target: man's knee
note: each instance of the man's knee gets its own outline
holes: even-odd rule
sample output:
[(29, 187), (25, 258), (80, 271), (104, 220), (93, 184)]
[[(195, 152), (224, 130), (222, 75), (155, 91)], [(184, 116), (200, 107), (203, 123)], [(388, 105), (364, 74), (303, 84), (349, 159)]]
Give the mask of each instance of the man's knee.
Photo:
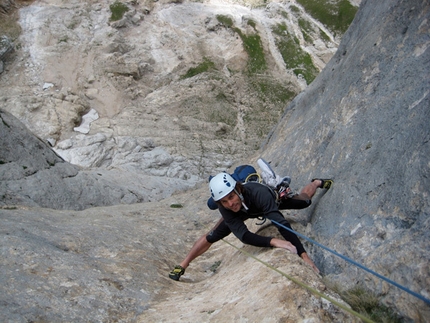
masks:
[(218, 237), (218, 235), (216, 235), (214, 230), (211, 230), (206, 236), (206, 241), (209, 243), (213, 243), (220, 240), (221, 238)]
[(218, 227), (213, 230), (212, 230), (206, 235), (206, 239), (209, 243), (213, 243), (218, 241), (224, 238), (230, 234), (232, 232), (225, 226), (218, 226)]
[(312, 203), (312, 200), (310, 199), (304, 199), (306, 200), (301, 200), (302, 202), (303, 207), (301, 208), (305, 208), (309, 207)]
[(298, 194), (293, 197), (293, 198), (306, 201), (311, 201), (311, 197), (306, 193), (302, 192)]
[(312, 202), (310, 197), (305, 193), (299, 193), (294, 196), (290, 199), (285, 200), (285, 206), (283, 207), (290, 209), (302, 209), (306, 208), (310, 206)]

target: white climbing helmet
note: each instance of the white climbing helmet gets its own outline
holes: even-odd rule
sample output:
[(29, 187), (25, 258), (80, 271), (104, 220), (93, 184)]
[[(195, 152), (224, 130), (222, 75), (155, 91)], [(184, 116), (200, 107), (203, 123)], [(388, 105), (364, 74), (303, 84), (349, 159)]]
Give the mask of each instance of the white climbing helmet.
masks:
[(234, 190), (236, 185), (236, 181), (232, 178), (232, 176), (227, 173), (219, 173), (211, 179), (209, 185), (211, 193), (212, 198), (216, 201), (218, 201), (227, 195)]

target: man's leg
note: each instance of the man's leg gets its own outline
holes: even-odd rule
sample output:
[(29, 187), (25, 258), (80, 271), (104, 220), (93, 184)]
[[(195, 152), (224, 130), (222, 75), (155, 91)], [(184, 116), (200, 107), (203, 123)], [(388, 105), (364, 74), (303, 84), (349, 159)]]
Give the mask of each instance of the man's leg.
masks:
[(322, 188), (329, 189), (333, 181), (329, 179), (313, 179), (311, 183), (307, 184), (300, 192), (300, 193), (295, 195), (290, 198), (281, 199), (279, 206), (279, 210), (290, 209), (303, 209), (308, 207), (311, 205), (312, 199), (316, 192), (318, 188)]
[(316, 179), (307, 185), (300, 191), (299, 195), (304, 194), (309, 198), (307, 199), (312, 199), (312, 198), (315, 194), (317, 190), (317, 188), (320, 188), (322, 184), (322, 181), (318, 179)]

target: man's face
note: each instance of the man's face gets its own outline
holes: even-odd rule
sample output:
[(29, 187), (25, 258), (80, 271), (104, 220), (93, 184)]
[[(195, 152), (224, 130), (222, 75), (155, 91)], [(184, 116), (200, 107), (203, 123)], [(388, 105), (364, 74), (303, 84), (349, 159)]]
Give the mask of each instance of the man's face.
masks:
[(239, 212), (242, 206), (241, 201), (238, 195), (233, 191), (232, 192), (225, 196), (224, 198), (220, 199), (220, 202), (223, 207), (230, 210), (234, 212)]

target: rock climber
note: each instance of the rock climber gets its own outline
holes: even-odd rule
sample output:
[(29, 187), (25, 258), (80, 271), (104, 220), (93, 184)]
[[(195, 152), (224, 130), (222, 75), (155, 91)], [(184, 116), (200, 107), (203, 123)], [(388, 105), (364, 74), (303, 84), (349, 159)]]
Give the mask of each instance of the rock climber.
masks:
[(298, 237), (292, 232), (281, 227), (276, 227), (285, 240), (281, 239), (258, 235), (249, 231), (244, 221), (250, 218), (258, 218), (263, 217), (277, 222), (291, 229), (290, 225), (279, 210), (288, 209), (303, 209), (311, 206), (311, 200), (318, 188), (329, 189), (334, 182), (330, 179), (314, 179), (297, 194), (282, 199), (277, 203), (276, 195), (271, 187), (257, 182), (249, 182), (245, 184), (235, 181), (228, 173), (219, 173), (211, 179), (209, 185), (212, 197), (218, 205), (222, 217), (211, 231), (201, 236), (194, 244), (182, 262), (169, 273), (170, 278), (177, 281), (184, 273), (190, 262), (208, 250), (212, 244), (228, 236), (231, 232), (245, 244), (262, 247), (273, 247), (286, 249), (298, 255), (319, 274), (319, 270), (306, 252)]

